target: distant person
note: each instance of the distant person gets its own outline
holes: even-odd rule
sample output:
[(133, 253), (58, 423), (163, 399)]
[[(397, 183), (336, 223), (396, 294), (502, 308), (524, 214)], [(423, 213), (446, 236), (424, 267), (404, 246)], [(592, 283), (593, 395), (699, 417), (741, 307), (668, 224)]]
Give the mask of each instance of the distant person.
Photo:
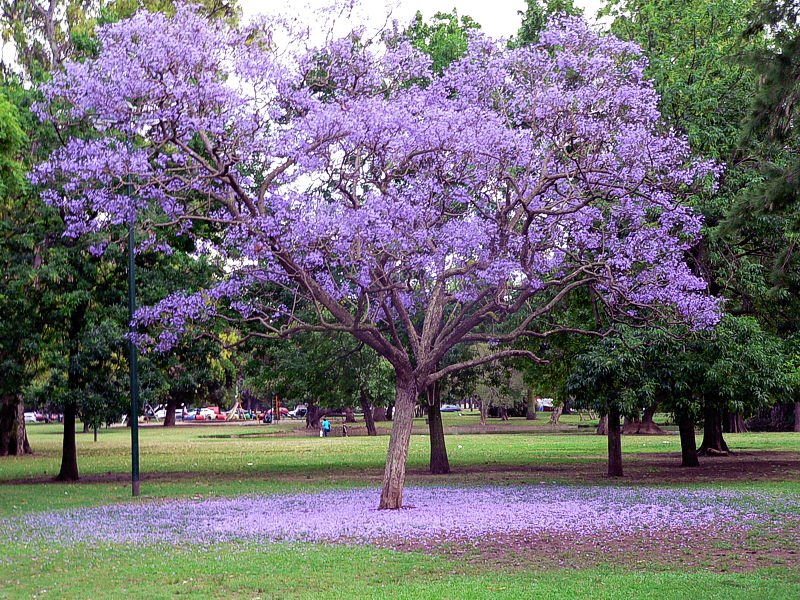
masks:
[(323, 437), (328, 437), (330, 433), (331, 429), (331, 427), (330, 422), (326, 419), (328, 418), (323, 418), (321, 425), (322, 429)]

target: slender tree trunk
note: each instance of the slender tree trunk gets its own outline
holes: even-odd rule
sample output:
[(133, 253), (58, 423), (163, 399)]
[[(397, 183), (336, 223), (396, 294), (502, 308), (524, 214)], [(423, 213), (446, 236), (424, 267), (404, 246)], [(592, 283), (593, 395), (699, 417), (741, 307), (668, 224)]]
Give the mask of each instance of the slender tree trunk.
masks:
[(433, 384), (426, 392), (428, 407), (428, 417), (430, 444), (430, 472), (433, 474), (446, 474), (450, 473), (450, 467), (446, 447), (441, 413), (440, 390), (438, 384)]
[(795, 402), (794, 407), (794, 427), (792, 431), (800, 433), (800, 402)]
[(360, 396), (360, 403), (363, 413), (368, 435), (373, 436), (377, 436), (377, 431), (373, 417), (372, 407), (369, 402), (366, 393), (361, 389)]
[(84, 434), (88, 434), (90, 430), (90, 425), (88, 421), (89, 420), (84, 419), (83, 421), (82, 419), (82, 433)]
[(719, 410), (713, 406), (709, 406), (707, 402), (704, 412), (704, 437), (698, 452), (699, 455), (710, 456), (722, 456), (730, 454), (729, 448), (723, 437), (722, 424), (722, 416)]
[(536, 420), (537, 418), (536, 404), (532, 389), (528, 387), (527, 391), (526, 406), (526, 420)]
[(479, 400), (480, 404), (480, 425), (485, 427), (487, 420), (489, 405), (489, 401), (484, 399)]
[(77, 461), (76, 440), (76, 434), (75, 430), (76, 422), (76, 408), (73, 404), (69, 403), (64, 407), (64, 425), (61, 467), (59, 473), (55, 479), (59, 481), (77, 481), (79, 477)]
[(393, 423), (390, 438), (379, 509), (398, 509), (402, 507), (406, 465), (417, 397), (417, 388), (412, 376), (408, 375), (398, 375), (394, 408)]
[(605, 436), (608, 434), (608, 415), (601, 415), (599, 421), (595, 434)]
[(394, 417), (395, 407), (395, 402), (390, 402), (386, 410), (385, 415), (386, 420), (391, 421), (392, 421)]
[(177, 409), (178, 401), (177, 393), (171, 389), (167, 396), (166, 408), (166, 412), (163, 424), (164, 427), (172, 427), (176, 425), (176, 418), (175, 414)]
[(356, 421), (353, 409), (352, 407), (345, 407), (344, 411), (345, 417), (345, 423), (355, 423)]
[(681, 467), (699, 467), (697, 451), (695, 428), (695, 424), (692, 418), (686, 413), (681, 413), (677, 415), (680, 435), (682, 460)]
[(609, 410), (608, 421), (608, 477), (623, 477), (621, 442), (620, 411), (615, 406)]

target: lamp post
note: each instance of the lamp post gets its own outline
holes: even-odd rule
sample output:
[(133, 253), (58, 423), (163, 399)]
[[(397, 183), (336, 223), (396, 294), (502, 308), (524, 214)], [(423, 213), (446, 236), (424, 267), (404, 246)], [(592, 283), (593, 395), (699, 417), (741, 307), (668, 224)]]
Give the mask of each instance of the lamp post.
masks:
[[(133, 319), (136, 308), (135, 293), (135, 242), (134, 238), (135, 212), (129, 217), (128, 242), (128, 278), (129, 331), (130, 335), (129, 343), (130, 389), (131, 415), (131, 440), (132, 462), (132, 496), (136, 497), (140, 495), (139, 472), (138, 407), (138, 377), (137, 350), (132, 336), (134, 332)], [(128, 196), (131, 197), (131, 188), (128, 184)]]

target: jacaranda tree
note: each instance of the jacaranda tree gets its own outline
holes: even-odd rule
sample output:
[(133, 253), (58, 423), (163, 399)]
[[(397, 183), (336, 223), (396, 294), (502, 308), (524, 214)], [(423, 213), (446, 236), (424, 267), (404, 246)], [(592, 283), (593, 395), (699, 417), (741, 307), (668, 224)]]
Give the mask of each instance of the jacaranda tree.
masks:
[[(358, 31), (308, 50), (274, 21), (264, 20), (239, 28), (206, 20), (184, 5), (172, 17), (144, 12), (99, 30), (97, 58), (69, 65), (42, 89), (48, 101), (38, 111), (60, 128), (80, 120), (94, 126), (93, 136), (72, 139), (33, 173), (47, 200), (63, 209), (70, 237), (107, 231), (110, 242), (120, 235), (117, 228), (138, 216), (151, 237), (142, 243), (167, 250), (160, 232), (178, 230), (226, 265), (226, 276), (201, 293), (177, 294), (137, 313), (143, 330), (136, 342), (168, 351), (189, 322), (220, 317), (256, 323), (264, 336), (319, 330), (347, 331), (387, 360), (395, 370), (397, 399), (379, 508), (400, 508), (415, 403), (420, 392), (450, 373), (510, 356), (536, 356), (504, 345), (522, 335), (545, 336), (564, 329), (546, 316), (573, 291), (590, 286), (610, 316), (640, 321), (657, 316), (709, 327), (717, 320), (717, 305), (682, 260), (698, 233), (701, 220), (680, 201), (694, 183), (713, 179), (714, 166), (692, 160), (686, 140), (659, 126), (658, 97), (643, 76), (645, 62), (637, 46), (595, 33), (580, 18), (553, 21), (536, 45), (515, 48), (475, 35), (465, 55), (436, 76), (429, 59), (396, 34), (372, 40)], [(441, 361), (456, 344), (485, 343), (492, 351), (455, 364)], [(293, 302), (272, 302), (275, 284), (289, 291)]]

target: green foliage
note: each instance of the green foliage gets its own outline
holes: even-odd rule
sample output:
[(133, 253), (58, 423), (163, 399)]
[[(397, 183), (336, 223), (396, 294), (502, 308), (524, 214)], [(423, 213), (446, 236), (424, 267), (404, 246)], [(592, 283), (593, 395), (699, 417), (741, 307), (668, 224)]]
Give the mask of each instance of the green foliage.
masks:
[(470, 31), (479, 29), (480, 25), (467, 15), (459, 17), (455, 8), (451, 13), (437, 12), (428, 23), (424, 22), (421, 12), (417, 12), (411, 24), (405, 32), (405, 36), (410, 39), (414, 46), (431, 57), (433, 64), (433, 71), (437, 74), (441, 74), (444, 69), (454, 61), (460, 58), (466, 53), (468, 35)]

